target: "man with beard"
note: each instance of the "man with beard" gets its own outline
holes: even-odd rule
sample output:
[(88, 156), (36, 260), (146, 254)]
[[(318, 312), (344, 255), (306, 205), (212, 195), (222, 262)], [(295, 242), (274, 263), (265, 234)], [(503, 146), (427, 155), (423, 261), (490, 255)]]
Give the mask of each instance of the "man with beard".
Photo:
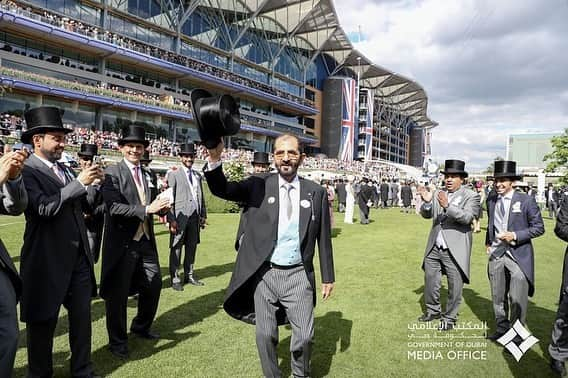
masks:
[(314, 332), (315, 276), (313, 263), (315, 243), (318, 242), (320, 267), (322, 275), (322, 297), (327, 300), (333, 288), (334, 277), (329, 210), (326, 192), (323, 187), (297, 176), (297, 171), (304, 158), (296, 135), (284, 134), (276, 139), (274, 145), (274, 160), (278, 173), (259, 176), (253, 175), (240, 182), (227, 182), (221, 166), (222, 141), (216, 148), (210, 149), (205, 176), (213, 194), (222, 198), (242, 203), (248, 207), (248, 219), (232, 277), (224, 302), (224, 310), (235, 319), (256, 323), (256, 340), (263, 373), (267, 377), (280, 377), (277, 354), (278, 326), (289, 320), (292, 330), (290, 350), (293, 376), (306, 377), (310, 375), (311, 346)]
[[(425, 218), (432, 218), (432, 226), (426, 248), (423, 264), (425, 275), (424, 297), (426, 308), (426, 313), (419, 317), (419, 321), (427, 322), (442, 318), (438, 328), (443, 331), (451, 330), (456, 322), (464, 283), (469, 283), (470, 258), (472, 245), (472, 233), (471, 224), (474, 217), (479, 212), (480, 202), (478, 194), (462, 185), (468, 174), (464, 171), (465, 163), (459, 160), (446, 160), (444, 174), (445, 190), (437, 190), (433, 193), (422, 188), (420, 192), (423, 202), (421, 209), (421, 215)], [(446, 274), (448, 282), (448, 293), (446, 311), (442, 312), (440, 301), (440, 292), (442, 271)]]
[(202, 185), (202, 176), (192, 169), (196, 152), (194, 143), (185, 143), (180, 146), (179, 154), (182, 167), (168, 174), (168, 187), (173, 191), (173, 205), (168, 213), (168, 218), (170, 233), (170, 248), (169, 269), (172, 282), (172, 290), (183, 291), (182, 279), (180, 279), (178, 270), (181, 260), (182, 247), (185, 247), (185, 257), (183, 265), (183, 282), (198, 286), (205, 285), (194, 275), (194, 267), (197, 245), (200, 241), (200, 229), (205, 226), (207, 216)]
[(106, 168), (102, 192), (108, 215), (104, 228), (100, 295), (105, 301), (107, 329), (109, 340), (109, 348), (112, 354), (122, 360), (129, 357), (127, 327), (127, 301), (129, 295), (139, 294), (137, 314), (132, 321), (130, 329), (133, 334), (144, 339), (155, 340), (160, 336), (150, 329), (157, 311), (162, 282), (153, 224), (153, 215), (167, 212), (169, 208), (169, 199), (165, 198), (156, 199), (150, 174), (145, 168), (141, 167), (141, 160), (144, 150), (149, 146), (149, 141), (145, 139), (145, 129), (141, 126), (131, 125), (122, 131), (122, 138), (117, 142), (124, 159), (117, 164)]
[(66, 134), (73, 130), (63, 127), (59, 109), (55, 107), (41, 107), (31, 109), (24, 114), (28, 130), (21, 134), (22, 143), (33, 143), (34, 153), (27, 160), (22, 173), (28, 196), (28, 205), (25, 211), (26, 222), (20, 268), (23, 284), (21, 307), (21, 320), (26, 323), (28, 362), (28, 377), (48, 377), (53, 375), (52, 351), (54, 334), (61, 305), (66, 306), (69, 322), (69, 342), (71, 350), (71, 375), (85, 377), (94, 375), (91, 360), (91, 297), (96, 296), (96, 286), (92, 260), (82, 206), (87, 194), (87, 188), (94, 180), (102, 178), (102, 171), (96, 164), (86, 168), (75, 178), (73, 171), (59, 162), (66, 143)]

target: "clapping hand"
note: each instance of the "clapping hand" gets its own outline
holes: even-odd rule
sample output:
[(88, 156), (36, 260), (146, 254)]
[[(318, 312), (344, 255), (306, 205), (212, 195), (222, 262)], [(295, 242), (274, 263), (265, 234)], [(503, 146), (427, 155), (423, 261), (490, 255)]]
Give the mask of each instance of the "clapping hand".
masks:
[(29, 156), (27, 150), (20, 150), (18, 151), (9, 151), (5, 153), (0, 158), (0, 184), (2, 184), (9, 179), (13, 180), (19, 176), (23, 168), (25, 159)]
[(418, 191), (423, 201), (428, 202), (430, 202), (432, 199), (433, 194), (427, 188), (423, 186), (423, 187), (418, 188)]
[(437, 195), (437, 198), (439, 203), (442, 208), (446, 208), (449, 206), (449, 202), (448, 195), (445, 191), (439, 191)]

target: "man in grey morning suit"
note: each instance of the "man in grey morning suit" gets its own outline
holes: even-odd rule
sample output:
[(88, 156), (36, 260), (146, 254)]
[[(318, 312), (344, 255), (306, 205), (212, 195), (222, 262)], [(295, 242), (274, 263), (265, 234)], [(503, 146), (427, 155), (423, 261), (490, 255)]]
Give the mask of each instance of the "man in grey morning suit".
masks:
[[(445, 190), (437, 190), (432, 193), (423, 188), (420, 193), (424, 202), (421, 208), (421, 215), (425, 218), (432, 218), (432, 226), (426, 248), (423, 266), (425, 273), (425, 281), (424, 296), (426, 308), (426, 313), (419, 317), (419, 321), (430, 321), (442, 317), (439, 330), (452, 330), (456, 321), (464, 283), (469, 283), (470, 258), (472, 245), (472, 233), (471, 224), (475, 214), (479, 212), (480, 202), (478, 194), (462, 185), (468, 173), (464, 171), (465, 163), (459, 160), (446, 160), (444, 173)], [(442, 271), (446, 274), (448, 282), (448, 296), (445, 313), (441, 311), (440, 294)]]
[(209, 151), (208, 165), (205, 176), (213, 194), (225, 199), (246, 204), (249, 213), (232, 278), (225, 298), (224, 307), (228, 314), (240, 320), (256, 323), (256, 340), (264, 377), (280, 377), (277, 354), (278, 326), (285, 323), (285, 314), (292, 328), (290, 351), (291, 355), (292, 372), (295, 377), (309, 377), (311, 349), (314, 329), (315, 279), (313, 261), (315, 245), (317, 240), (322, 278), (322, 294), (324, 299), (328, 298), (333, 288), (334, 277), (329, 210), (326, 191), (323, 187), (297, 176), (297, 170), (303, 159), (297, 137), (286, 134), (275, 139), (274, 162), (279, 174), (254, 175), (240, 182), (227, 182), (222, 170), (220, 158), (223, 147), (222, 143)]
[(532, 296), (534, 292), (534, 257), (532, 239), (544, 234), (544, 225), (540, 211), (534, 198), (523, 193), (516, 192), (513, 188), (513, 183), (520, 178), (516, 173), (516, 161), (494, 161), (494, 174), (496, 195), (490, 195), (487, 200), (488, 218), (488, 225), (486, 235), (486, 246), (489, 257), (488, 268), (496, 325), (496, 332), (486, 337), (494, 342), (508, 331), (511, 326), (518, 320), (524, 325), (526, 321), (526, 314), (528, 302), (528, 296)]
[[(169, 268), (172, 281), (172, 289), (183, 292), (183, 283), (187, 283), (199, 286), (204, 285), (194, 274), (194, 265), (197, 245), (200, 241), (200, 228), (205, 226), (207, 213), (203, 194), (202, 177), (192, 169), (194, 159), (196, 151), (194, 143), (186, 143), (181, 145), (179, 155), (183, 166), (168, 174), (168, 186), (173, 192), (173, 205), (167, 215), (170, 231), (170, 251)], [(178, 270), (181, 262), (181, 255), (183, 246), (185, 250), (185, 257), (183, 265), (183, 281), (180, 279)]]
[[(18, 344), (18, 338), (19, 334), (17, 312), (17, 303), (21, 293), (21, 281), (11, 258), (5, 246), (0, 239), (0, 360), (0, 377), (11, 377)], [(11, 215), (20, 215), (26, 207), (28, 199), (21, 173), (27, 155), (26, 151), (5, 152), (0, 159), (0, 214)], [(0, 145), (0, 156), (4, 148)]]

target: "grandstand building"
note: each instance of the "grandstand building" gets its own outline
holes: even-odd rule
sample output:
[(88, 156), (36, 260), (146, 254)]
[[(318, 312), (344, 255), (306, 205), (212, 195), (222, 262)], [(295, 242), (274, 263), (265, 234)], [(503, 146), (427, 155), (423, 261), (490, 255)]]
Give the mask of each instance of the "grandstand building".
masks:
[(78, 128), (116, 134), (129, 122), (144, 125), (151, 137), (176, 143), (199, 139), (189, 104), (189, 92), (198, 86), (216, 93), (229, 93), (239, 100), (242, 125), (240, 133), (225, 140), (229, 147), (270, 151), (274, 138), (284, 132), (295, 133), (308, 147), (308, 152), (325, 154), (342, 159), (383, 160), (420, 166), (428, 147), (428, 132), (437, 125), (427, 117), (427, 94), (417, 83), (376, 65), (354, 49), (339, 23), (332, 0), (212, 0), (180, 1), (148, 0), (34, 0), (22, 1), (0, 0), (0, 112), (3, 118), (3, 132), (19, 131), (23, 126), (19, 118), (30, 106), (51, 105), (62, 108), (64, 122)]

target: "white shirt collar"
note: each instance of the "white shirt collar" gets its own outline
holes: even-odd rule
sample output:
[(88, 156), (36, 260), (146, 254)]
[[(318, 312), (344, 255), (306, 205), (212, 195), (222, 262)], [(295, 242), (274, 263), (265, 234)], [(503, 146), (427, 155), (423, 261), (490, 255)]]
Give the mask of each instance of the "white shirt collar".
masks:
[(502, 196), (501, 195), (498, 197), (502, 198), (512, 200), (512, 198), (514, 194), (515, 190), (512, 190), (510, 191), (506, 194)]
[(55, 164), (41, 157), (37, 154), (34, 154), (37, 158), (45, 164), (50, 170)]
[(141, 165), (139, 164), (140, 165), (135, 165), (126, 159), (123, 159), (124, 163), (125, 162), (131, 172), (135, 167), (139, 167), (141, 170)]
[(292, 181), (290, 183), (283, 178), (282, 176), (278, 175), (278, 179), (279, 183), (278, 187), (280, 188), (284, 185), (286, 184), (290, 184), (296, 189), (298, 189), (300, 184), (299, 179), (297, 174)]

